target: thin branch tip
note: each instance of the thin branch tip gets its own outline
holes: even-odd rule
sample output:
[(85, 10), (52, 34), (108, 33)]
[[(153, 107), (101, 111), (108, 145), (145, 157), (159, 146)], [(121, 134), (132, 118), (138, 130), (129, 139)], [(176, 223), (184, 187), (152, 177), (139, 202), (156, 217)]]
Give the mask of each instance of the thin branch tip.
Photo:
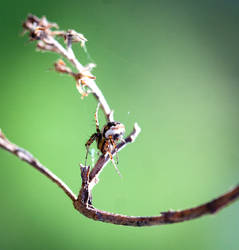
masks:
[(141, 127), (138, 125), (137, 121), (134, 125), (134, 129), (135, 135), (134, 134), (136, 140), (136, 138), (140, 133), (141, 131)]
[(141, 129), (136, 121), (134, 124), (134, 128), (135, 130), (140, 132), (141, 130)]

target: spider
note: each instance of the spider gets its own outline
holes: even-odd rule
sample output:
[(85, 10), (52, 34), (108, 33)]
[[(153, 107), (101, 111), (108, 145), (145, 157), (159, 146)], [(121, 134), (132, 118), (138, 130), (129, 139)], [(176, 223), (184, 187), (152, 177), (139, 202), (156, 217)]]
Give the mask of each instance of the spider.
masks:
[(116, 165), (112, 155), (112, 151), (115, 150), (116, 154), (116, 162), (118, 165), (118, 158), (117, 151), (116, 142), (121, 141), (125, 142), (124, 141), (123, 136), (125, 132), (125, 127), (122, 123), (114, 121), (111, 121), (106, 124), (102, 129), (102, 131), (100, 131), (99, 127), (98, 114), (100, 103), (99, 103), (96, 109), (95, 115), (96, 129), (96, 133), (92, 134), (88, 141), (85, 144), (87, 152), (86, 153), (85, 166), (86, 164), (90, 146), (95, 140), (97, 144), (97, 147), (104, 156), (108, 154), (118, 174), (121, 176), (119, 171)]

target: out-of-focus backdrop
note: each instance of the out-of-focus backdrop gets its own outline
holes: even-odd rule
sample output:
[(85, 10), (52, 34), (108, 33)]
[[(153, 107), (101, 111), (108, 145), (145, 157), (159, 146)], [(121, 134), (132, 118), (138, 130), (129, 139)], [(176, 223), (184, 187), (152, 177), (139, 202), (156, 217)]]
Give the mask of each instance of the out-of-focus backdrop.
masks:
[[(27, 37), (21, 37), (21, 24), (29, 13), (47, 17), (50, 21), (57, 22), (62, 29), (72, 28), (84, 34), (88, 40), (87, 47), (91, 61), (77, 44), (74, 49), (82, 63), (94, 62), (98, 65), (94, 72), (97, 82), (115, 113), (115, 118), (126, 125), (127, 133), (131, 132), (134, 122), (138, 122), (143, 130), (136, 142), (119, 153), (119, 166), (123, 178), (118, 177), (111, 163), (106, 167), (94, 192), (94, 204), (98, 208), (112, 212), (130, 215), (157, 215), (163, 210), (188, 208), (210, 200), (225, 192), (239, 181), (239, 1), (116, 1), (106, 0), (84, 1), (44, 1), (5, 1), (1, 3), (0, 126), (9, 139), (33, 153), (44, 164), (60, 177), (77, 193), (81, 184), (78, 162), (84, 162), (86, 141), (95, 130), (94, 115), (97, 103), (91, 95), (82, 101), (72, 78), (53, 72), (53, 63), (60, 57), (52, 53), (40, 53), (35, 51), (35, 45), (28, 42)], [(85, 218), (74, 209), (70, 200), (58, 187), (31, 167), (5, 151), (0, 150), (0, 250), (31, 249), (153, 249), (238, 250), (239, 221), (238, 216), (239, 202), (235, 203), (214, 216), (207, 216), (193, 221), (172, 225), (143, 228), (133, 228), (100, 223)], [(104, 118), (101, 112), (100, 121), (104, 126)]]

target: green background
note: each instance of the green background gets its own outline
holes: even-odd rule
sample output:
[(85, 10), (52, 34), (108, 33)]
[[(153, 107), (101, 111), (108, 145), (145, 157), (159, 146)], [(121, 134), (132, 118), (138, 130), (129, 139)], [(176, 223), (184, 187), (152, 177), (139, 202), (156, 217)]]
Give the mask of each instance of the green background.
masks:
[[(20, 37), (21, 25), (28, 13), (47, 16), (49, 20), (57, 22), (62, 29), (74, 28), (88, 38), (87, 48), (97, 67), (94, 71), (98, 84), (115, 113), (115, 119), (125, 124), (129, 133), (137, 120), (143, 131), (135, 142), (119, 153), (119, 168), (124, 178), (118, 177), (111, 163), (106, 167), (93, 194), (95, 207), (109, 211), (131, 215), (157, 215), (163, 210), (188, 208), (213, 199), (238, 183), (239, 171), (239, 29), (239, 1), (113, 1), (109, 0), (87, 1), (45, 1), (5, 1), (1, 3), (0, 126), (10, 140), (27, 149), (63, 180), (77, 193), (81, 184), (79, 162), (84, 162), (85, 154), (84, 144), (95, 129), (94, 116), (96, 102), (92, 95), (82, 101), (72, 78), (52, 71), (53, 62), (60, 57), (52, 53), (36, 53), (34, 44), (27, 41), (27, 37)], [(53, 183), (25, 163), (5, 151), (0, 150), (0, 249), (135, 249), (231, 250), (238, 249), (239, 221), (238, 215), (239, 203), (235, 203), (216, 215), (178, 224), (145, 228), (133, 228), (107, 224), (87, 219), (76, 211), (68, 197)], [(77, 44), (74, 49), (82, 63), (90, 62)], [(100, 125), (104, 126), (104, 118), (101, 112)]]

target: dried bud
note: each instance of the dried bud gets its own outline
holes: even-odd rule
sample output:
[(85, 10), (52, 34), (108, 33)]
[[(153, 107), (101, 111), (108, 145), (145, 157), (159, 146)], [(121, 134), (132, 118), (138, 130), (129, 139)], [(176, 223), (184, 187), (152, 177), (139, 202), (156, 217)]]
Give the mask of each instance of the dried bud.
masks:
[(68, 67), (66, 66), (65, 62), (61, 59), (60, 59), (53, 65), (55, 66), (55, 70), (58, 72), (62, 73), (66, 73), (72, 75), (73, 75), (73, 74), (72, 70)]
[(76, 80), (83, 80), (88, 78), (89, 79), (96, 79), (96, 77), (94, 76), (88, 75), (81, 73), (77, 73), (74, 75)]
[(81, 95), (81, 99), (84, 99), (85, 96), (88, 96), (88, 94), (86, 90), (84, 90), (82, 83), (82, 81), (77, 81), (76, 86), (77, 89)]
[(57, 24), (55, 23), (53, 23), (49, 22), (45, 16), (43, 16), (40, 20), (39, 24), (37, 24), (41, 27), (48, 28), (46, 29), (54, 28), (58, 29), (59, 28)]
[(79, 42), (81, 43), (81, 47), (84, 47), (87, 40), (84, 36), (83, 34), (79, 33), (74, 30), (68, 30), (65, 35), (65, 40), (67, 44), (67, 47), (71, 47), (71, 46), (73, 42), (77, 43), (75, 42)]
[(58, 53), (59, 53), (61, 52), (57, 49), (58, 48), (50, 44), (46, 44), (46, 43), (40, 40), (41, 41), (38, 41), (37, 45), (37, 49), (44, 51), (50, 51)]
[(31, 15), (28, 15), (27, 19), (23, 24), (24, 33), (27, 31), (29, 31), (30, 35), (30, 40), (41, 40), (47, 37), (47, 35), (51, 34), (52, 31), (49, 29), (54, 28), (58, 28), (58, 25), (55, 23), (51, 23), (43, 16), (41, 19), (35, 16), (30, 14)]
[(31, 14), (29, 14), (26, 21), (22, 24), (22, 25), (24, 29), (24, 30), (31, 31), (39, 24), (40, 20), (38, 17), (34, 16)]
[[(92, 63), (91, 63), (87, 65), (86, 65), (84, 69), (83, 68), (82, 72), (74, 74), (75, 79), (77, 80), (81, 80), (82, 82), (86, 80), (87, 82), (87, 79), (96, 79), (96, 77), (92, 75), (90, 71), (95, 67), (96, 67), (96, 65)], [(86, 84), (85, 82), (84, 84)]]

